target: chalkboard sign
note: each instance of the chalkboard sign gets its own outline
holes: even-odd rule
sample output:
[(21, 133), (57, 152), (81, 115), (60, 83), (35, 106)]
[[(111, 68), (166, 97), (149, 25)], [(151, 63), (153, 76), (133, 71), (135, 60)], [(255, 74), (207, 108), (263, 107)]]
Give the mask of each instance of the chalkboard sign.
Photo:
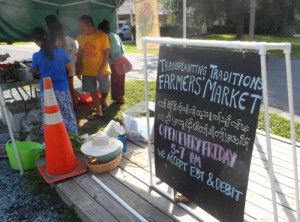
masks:
[(157, 177), (191, 200), (220, 221), (243, 221), (244, 210), (250, 165), (260, 105), (262, 97), (262, 85), (260, 59), (258, 53), (235, 51), (209, 50), (188, 48), (170, 47), (161, 46), (159, 55), (156, 93), (155, 120), (155, 167)]

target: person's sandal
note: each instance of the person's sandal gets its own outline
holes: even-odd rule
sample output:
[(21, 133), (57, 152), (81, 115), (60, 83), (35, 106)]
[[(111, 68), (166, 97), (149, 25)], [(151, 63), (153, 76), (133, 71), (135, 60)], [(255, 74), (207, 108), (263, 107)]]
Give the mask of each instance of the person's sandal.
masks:
[(102, 112), (106, 112), (107, 111), (109, 107), (107, 103), (106, 104), (102, 104)]

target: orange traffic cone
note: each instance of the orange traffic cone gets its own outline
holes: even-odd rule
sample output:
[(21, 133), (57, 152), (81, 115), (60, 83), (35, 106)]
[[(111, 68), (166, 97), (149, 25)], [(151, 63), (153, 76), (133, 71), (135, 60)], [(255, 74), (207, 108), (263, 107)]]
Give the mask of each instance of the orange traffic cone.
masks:
[(46, 165), (40, 166), (39, 171), (47, 183), (51, 183), (82, 174), (86, 172), (86, 168), (82, 165), (80, 161), (76, 159), (72, 147), (65, 125), (63, 121), (57, 101), (54, 92), (50, 76), (43, 79), (44, 91), (44, 116), (45, 138), (46, 160)]

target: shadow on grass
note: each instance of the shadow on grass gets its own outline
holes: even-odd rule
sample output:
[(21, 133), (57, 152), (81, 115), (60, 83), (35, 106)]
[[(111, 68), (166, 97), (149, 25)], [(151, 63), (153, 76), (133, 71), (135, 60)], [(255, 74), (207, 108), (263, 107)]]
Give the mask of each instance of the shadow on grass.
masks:
[(121, 123), (121, 119), (120, 119), (116, 117), (121, 108), (122, 104), (113, 104), (108, 99), (108, 103), (111, 104), (106, 112), (102, 113), (104, 114), (103, 118), (97, 119), (90, 121), (87, 118), (92, 115), (95, 114), (95, 109), (92, 104), (86, 104), (82, 103), (77, 106), (78, 110), (75, 112), (78, 126), (78, 131), (79, 135), (87, 133), (89, 135), (97, 133), (100, 129), (101, 132), (111, 120), (114, 120)]

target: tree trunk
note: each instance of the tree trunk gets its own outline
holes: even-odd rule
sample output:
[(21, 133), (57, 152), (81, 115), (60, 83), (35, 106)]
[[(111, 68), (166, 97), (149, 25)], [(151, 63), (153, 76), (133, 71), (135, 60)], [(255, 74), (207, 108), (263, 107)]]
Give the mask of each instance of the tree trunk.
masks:
[(279, 36), (282, 37), (294, 37), (294, 25), (290, 23), (286, 23), (288, 22), (281, 24), (279, 27)]
[(256, 5), (256, 0), (251, 0), (250, 7), (250, 13), (249, 30), (249, 41), (254, 41), (255, 25), (255, 21)]
[(240, 16), (238, 16), (237, 25), (236, 35), (236, 39), (241, 40), (243, 37), (243, 33), (244, 17), (244, 11), (242, 10), (240, 14)]
[(295, 11), (296, 1), (283, 0), (284, 6), (282, 10), (282, 17), (283, 19), (280, 25), (279, 26), (278, 35), (282, 37), (294, 37), (294, 27), (295, 15)]

